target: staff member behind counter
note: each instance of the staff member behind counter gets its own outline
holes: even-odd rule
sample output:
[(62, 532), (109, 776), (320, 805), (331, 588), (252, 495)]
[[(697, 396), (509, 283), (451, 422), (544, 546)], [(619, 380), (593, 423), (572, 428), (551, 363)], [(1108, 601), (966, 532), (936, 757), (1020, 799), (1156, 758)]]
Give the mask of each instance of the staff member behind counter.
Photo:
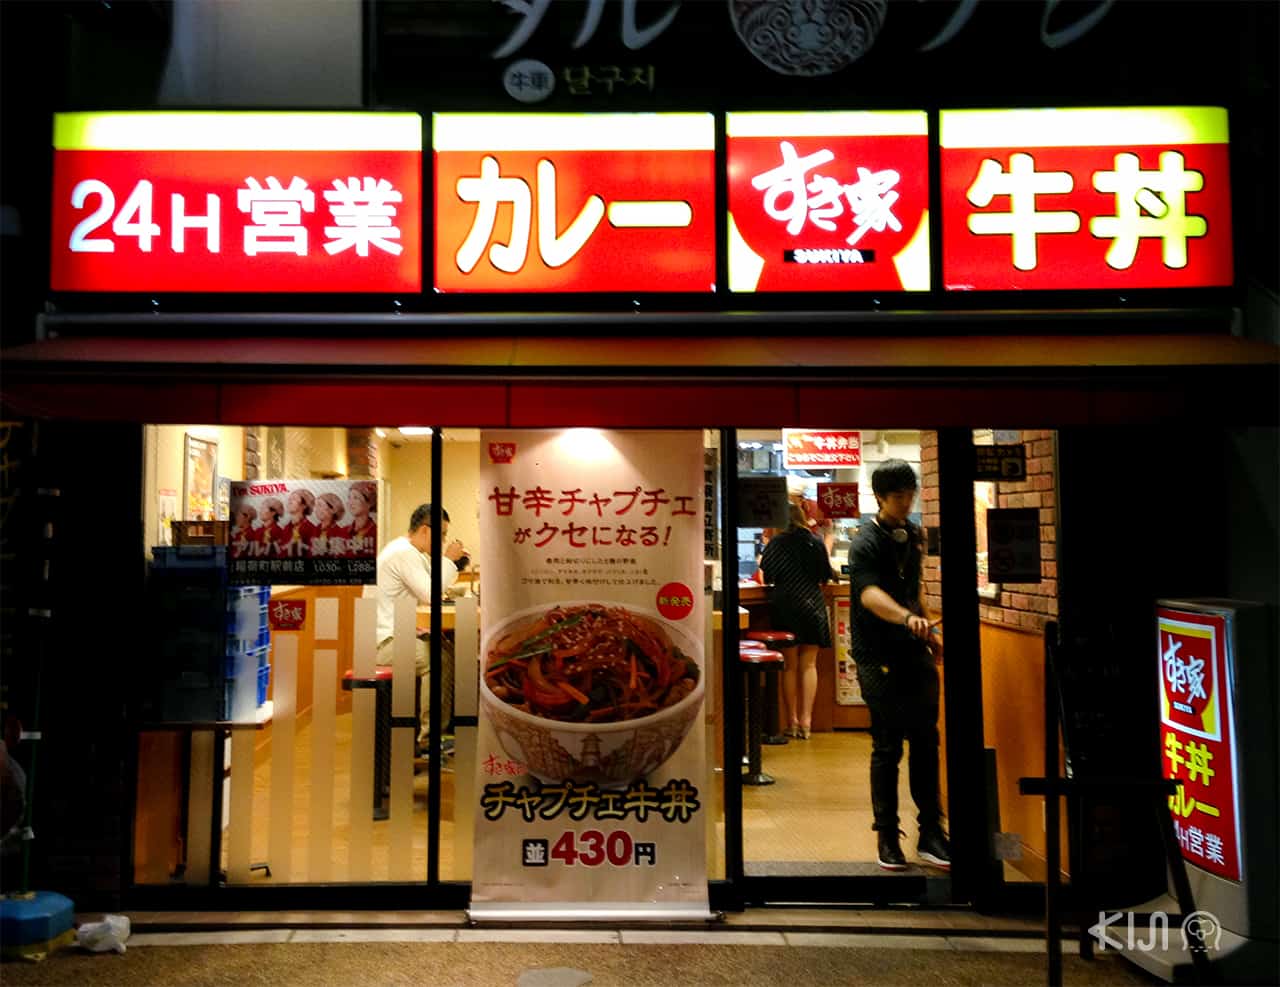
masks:
[[(416, 508), (411, 516), (407, 535), (398, 537), (386, 545), (377, 558), (377, 584), (365, 590), (375, 589), (378, 601), (377, 620), (377, 662), (381, 665), (391, 665), (395, 605), (398, 600), (408, 597), (417, 605), (431, 606), (431, 561), (429, 556), (432, 534), (431, 521), (433, 506), (427, 502)], [(428, 734), (429, 686), (428, 647), (426, 639), (415, 637), (415, 669), (419, 685), (419, 720), (418, 746), (426, 745)], [(453, 715), (454, 652), (451, 642), (442, 636), (442, 695), (441, 723), (445, 733), (449, 731)], [(466, 565), (465, 549), (460, 541), (455, 539), (443, 548), (441, 583), (443, 593), (456, 582), (459, 570)], [(448, 536), (449, 512), (441, 509), (441, 540)]]

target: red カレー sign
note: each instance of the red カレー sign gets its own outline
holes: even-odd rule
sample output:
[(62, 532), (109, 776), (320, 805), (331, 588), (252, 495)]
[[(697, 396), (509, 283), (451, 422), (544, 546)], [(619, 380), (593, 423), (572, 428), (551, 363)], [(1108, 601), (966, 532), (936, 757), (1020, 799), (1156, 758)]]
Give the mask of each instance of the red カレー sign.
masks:
[(1182, 853), (1188, 862), (1229, 880), (1238, 881), (1242, 871), (1233, 728), (1233, 701), (1226, 649), (1226, 624), (1222, 616), (1161, 608), (1158, 612), (1158, 654), (1161, 682), (1161, 736), (1163, 776), (1183, 781), (1178, 793), (1168, 799)]
[(651, 114), (543, 115), (435, 114), (432, 119), (435, 166), (435, 289), (444, 292), (713, 292), (715, 273), (714, 206), (714, 134), (711, 114)]
[(817, 502), (819, 510), (825, 518), (852, 518), (860, 516), (859, 501), (859, 485), (855, 483), (821, 483), (817, 483)]
[(1041, 110), (943, 111), (941, 117), (942, 259), (946, 290), (1064, 289), (1115, 289), (1229, 286), (1234, 282), (1226, 110), (1206, 107)]
[(419, 292), (421, 285), (421, 118), (414, 114), (286, 113), (59, 113), (55, 118), (51, 286), (56, 291), (119, 292)]
[(783, 464), (785, 469), (832, 468), (856, 467), (861, 464), (860, 431), (834, 430), (783, 429)]
[(727, 114), (728, 224), (729, 285), (731, 291), (797, 291), (928, 290), (930, 286), (928, 211), (928, 138), (926, 113), (920, 111), (897, 112), (733, 113)]

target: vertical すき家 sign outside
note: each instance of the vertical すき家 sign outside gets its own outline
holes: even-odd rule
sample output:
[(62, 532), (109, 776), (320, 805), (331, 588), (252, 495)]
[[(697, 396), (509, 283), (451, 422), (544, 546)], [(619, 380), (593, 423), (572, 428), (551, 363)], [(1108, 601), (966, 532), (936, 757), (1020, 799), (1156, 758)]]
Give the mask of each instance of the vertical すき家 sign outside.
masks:
[(1176, 834), (1185, 861), (1228, 880), (1239, 881), (1243, 870), (1236, 760), (1233, 680), (1226, 619), (1223, 615), (1162, 607), (1157, 610), (1162, 772), (1165, 778), (1182, 780), (1182, 787), (1168, 800)]

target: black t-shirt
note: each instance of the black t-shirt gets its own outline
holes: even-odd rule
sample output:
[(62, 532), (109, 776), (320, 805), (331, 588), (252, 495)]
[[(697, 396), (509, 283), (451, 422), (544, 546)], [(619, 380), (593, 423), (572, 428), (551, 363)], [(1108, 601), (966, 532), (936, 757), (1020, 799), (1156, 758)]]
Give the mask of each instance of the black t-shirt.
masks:
[(906, 527), (908, 537), (905, 543), (896, 543), (889, 532), (874, 520), (869, 519), (860, 525), (849, 550), (849, 567), (851, 610), (851, 646), (854, 658), (859, 665), (871, 663), (878, 664), (893, 656), (916, 655), (921, 645), (903, 626), (885, 621), (863, 606), (860, 600), (862, 592), (870, 586), (877, 586), (901, 605), (918, 614), (923, 550), (923, 542), (920, 529), (909, 522)]

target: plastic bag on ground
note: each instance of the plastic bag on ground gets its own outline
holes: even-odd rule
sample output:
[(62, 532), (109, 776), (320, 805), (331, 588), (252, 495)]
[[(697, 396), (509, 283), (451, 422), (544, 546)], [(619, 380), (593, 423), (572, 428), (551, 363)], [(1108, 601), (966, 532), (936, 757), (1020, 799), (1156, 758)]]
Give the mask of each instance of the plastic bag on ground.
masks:
[(107, 914), (102, 921), (85, 923), (78, 927), (76, 937), (78, 945), (92, 952), (103, 952), (112, 951), (123, 954), (126, 950), (125, 942), (130, 934), (130, 921), (127, 916)]

